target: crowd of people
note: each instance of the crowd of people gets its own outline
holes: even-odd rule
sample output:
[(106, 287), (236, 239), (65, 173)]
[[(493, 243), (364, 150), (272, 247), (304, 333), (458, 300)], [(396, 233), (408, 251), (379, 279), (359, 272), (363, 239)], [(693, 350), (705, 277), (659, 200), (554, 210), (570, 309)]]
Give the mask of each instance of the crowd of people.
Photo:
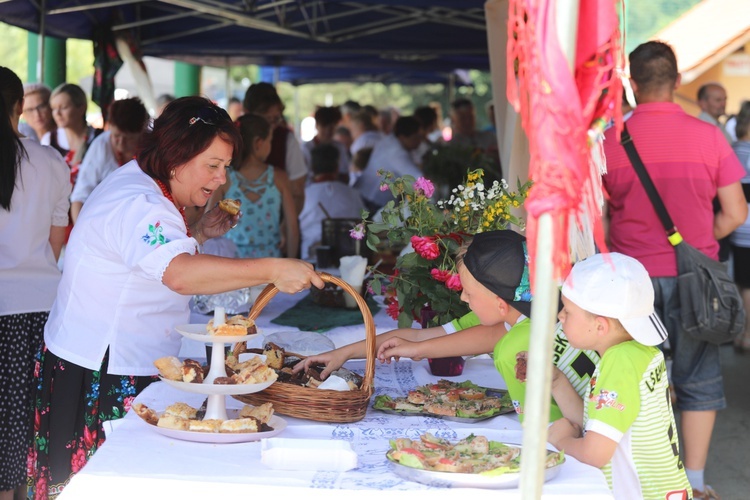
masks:
[[(52, 90), (40, 84), (25, 84), (9, 69), (0, 67), (0, 284), (5, 291), (0, 302), (0, 445), (6, 452), (0, 460), (0, 500), (13, 498), (14, 489), (27, 486), (29, 498), (54, 498), (104, 441), (103, 422), (123, 417), (135, 396), (154, 379), (153, 359), (178, 353), (180, 339), (172, 327), (188, 320), (190, 298), (273, 282), (282, 292), (294, 293), (323, 284), (311, 265), (325, 218), (359, 218), (362, 210), (377, 211), (393, 197), (381, 188), (380, 170), (421, 177), (423, 156), (434, 144), (445, 142), (440, 110), (431, 105), (417, 107), (410, 116), (349, 101), (315, 110), (316, 136), (302, 145), (284, 118), (284, 105), (273, 84), (257, 83), (223, 109), (205, 98), (162, 96), (154, 119), (137, 97), (113, 102), (104, 132), (86, 123), (86, 95), (79, 86), (67, 82)], [(582, 461), (603, 469), (616, 497), (665, 498), (669, 493), (684, 492), (684, 498), (720, 498), (703, 479), (716, 412), (725, 407), (718, 346), (699, 341), (680, 331), (674, 252), (613, 128), (608, 129), (604, 141), (608, 172), (603, 178), (609, 246), (615, 266), (595, 255), (577, 264), (563, 287), (557, 338), (565, 349), (557, 359), (552, 391), (550, 442)], [(725, 241), (735, 278), (750, 311), (750, 223), (747, 219), (750, 179), (750, 101), (725, 122), (726, 91), (717, 82), (702, 86), (697, 97), (702, 115), (691, 118), (673, 100), (680, 81), (674, 51), (662, 42), (647, 42), (630, 53), (631, 82), (637, 104), (627, 119), (627, 128), (684, 239), (712, 258), (721, 259), (720, 241)], [(492, 353), (521, 420), (524, 415), (525, 378), (515, 369), (519, 354), (528, 350), (531, 299), (525, 238), (510, 230), (477, 234), (462, 250), (458, 268), (470, 314), (441, 327), (423, 330), (400, 329), (377, 336), (379, 360)], [(498, 156), (495, 130), (477, 130), (473, 101), (459, 98), (451, 104), (451, 143)], [(315, 362), (325, 363), (324, 377), (349, 359), (365, 356), (361, 342), (309, 358), (294, 369), (300, 371)], [(217, 207), (226, 198), (240, 200), (241, 212), (233, 216)], [(750, 350), (750, 324), (734, 343), (739, 352)], [(682, 412), (678, 432), (671, 406)], [(664, 354), (672, 360), (668, 382)]]

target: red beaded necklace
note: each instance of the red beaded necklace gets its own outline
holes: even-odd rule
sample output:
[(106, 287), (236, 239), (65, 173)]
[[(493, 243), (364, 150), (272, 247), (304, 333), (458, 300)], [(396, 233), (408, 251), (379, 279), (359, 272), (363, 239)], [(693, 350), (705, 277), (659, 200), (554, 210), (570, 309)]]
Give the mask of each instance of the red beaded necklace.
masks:
[[(176, 206), (175, 202), (171, 194), (164, 183), (158, 179), (154, 179), (160, 188), (164, 196), (169, 200)], [(188, 238), (192, 236), (190, 230), (185, 214), (185, 208), (180, 206), (179, 211), (183, 219), (185, 224)]]

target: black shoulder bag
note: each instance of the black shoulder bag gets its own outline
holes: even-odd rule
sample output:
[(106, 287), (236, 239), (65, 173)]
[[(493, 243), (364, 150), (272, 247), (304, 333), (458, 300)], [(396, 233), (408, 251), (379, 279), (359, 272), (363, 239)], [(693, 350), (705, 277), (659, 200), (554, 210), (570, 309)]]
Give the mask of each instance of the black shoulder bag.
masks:
[(684, 331), (699, 340), (719, 345), (730, 341), (744, 329), (745, 313), (741, 296), (734, 282), (729, 276), (725, 265), (710, 258), (683, 240), (672, 220), (652, 180), (645, 167), (625, 126), (621, 138), (621, 142), (666, 231), (668, 239), (675, 249), (678, 269), (677, 290), (680, 306), (680, 321)]

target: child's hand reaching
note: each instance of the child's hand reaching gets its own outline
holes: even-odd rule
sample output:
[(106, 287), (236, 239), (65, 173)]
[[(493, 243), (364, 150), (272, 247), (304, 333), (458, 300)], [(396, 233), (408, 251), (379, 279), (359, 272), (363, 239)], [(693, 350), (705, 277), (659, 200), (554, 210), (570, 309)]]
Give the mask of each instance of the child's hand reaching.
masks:
[(410, 358), (416, 361), (420, 360), (424, 357), (417, 348), (419, 342), (413, 342), (397, 337), (392, 337), (381, 344), (381, 345), (377, 353), (377, 358), (380, 362), (389, 364), (392, 357), (396, 362), (402, 357)]
[(567, 439), (572, 438), (580, 438), (582, 435), (582, 430), (580, 426), (572, 422), (566, 418), (562, 418), (557, 420), (550, 425), (548, 432), (548, 442), (555, 446), (556, 448), (560, 449), (562, 448), (561, 444)]
[(297, 364), (293, 367), (293, 373), (297, 373), (303, 370), (307, 371), (310, 366), (314, 364), (324, 364), (325, 368), (321, 372), (321, 379), (325, 380), (332, 372), (340, 368), (349, 358), (338, 349), (308, 357)]

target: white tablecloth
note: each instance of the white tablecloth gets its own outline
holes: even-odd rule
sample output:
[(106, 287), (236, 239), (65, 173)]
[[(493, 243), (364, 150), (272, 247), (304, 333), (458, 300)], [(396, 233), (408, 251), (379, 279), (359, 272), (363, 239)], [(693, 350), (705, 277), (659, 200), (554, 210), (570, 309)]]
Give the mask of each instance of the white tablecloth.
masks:
[[(521, 427), (515, 415), (498, 417), (473, 425), (432, 418), (399, 416), (382, 413), (370, 408), (362, 421), (350, 424), (327, 424), (282, 416), (289, 425), (278, 437), (298, 438), (342, 439), (348, 441), (358, 456), (358, 467), (347, 472), (285, 471), (272, 470), (261, 464), (259, 442), (235, 444), (209, 444), (180, 441), (162, 436), (131, 412), (63, 492), (61, 499), (209, 499), (232, 498), (278, 499), (300, 494), (303, 499), (322, 499), (385, 498), (476, 499), (519, 498), (519, 490), (448, 489), (431, 487), (402, 479), (392, 472), (385, 455), (391, 438), (408, 436), (414, 438), (427, 431), (454, 441), (472, 433), (511, 443), (521, 443)], [(602, 472), (568, 456), (558, 476), (544, 485), (543, 497), (566, 498), (611, 498)], [(376, 392), (402, 396), (410, 388), (439, 379), (430, 374), (424, 361), (415, 363), (407, 360), (387, 365), (377, 365), (375, 380)], [(198, 407), (204, 396), (181, 392), (163, 383), (155, 383), (145, 390), (136, 400), (159, 411), (179, 400)], [(481, 385), (499, 387), (505, 386), (489, 359), (474, 358), (468, 361), (460, 380), (469, 379)], [(356, 361), (346, 365), (356, 371), (363, 371), (363, 361)], [(227, 397), (227, 407), (239, 407), (242, 403)]]

